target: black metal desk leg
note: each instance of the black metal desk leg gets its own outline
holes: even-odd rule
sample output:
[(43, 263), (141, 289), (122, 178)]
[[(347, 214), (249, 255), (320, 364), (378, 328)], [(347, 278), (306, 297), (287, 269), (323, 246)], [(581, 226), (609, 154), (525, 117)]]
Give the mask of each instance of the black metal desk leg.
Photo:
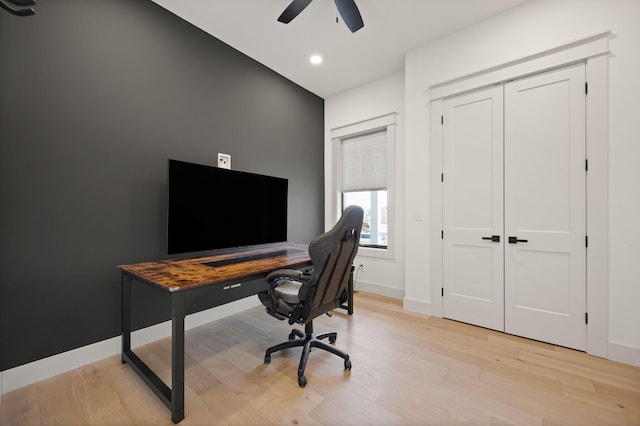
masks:
[(339, 307), (346, 310), (349, 315), (352, 315), (354, 310), (353, 299), (354, 289), (353, 272), (356, 267), (352, 266), (349, 277), (347, 289), (347, 304), (342, 303)]
[(131, 350), (131, 285), (132, 279), (130, 276), (126, 276), (122, 271), (121, 276), (122, 306), (121, 304), (122, 314), (122, 322), (121, 326), (122, 330), (122, 342), (121, 363), (126, 363), (124, 356), (126, 352)]
[(184, 362), (185, 357), (184, 348), (185, 331), (184, 327), (185, 311), (184, 292), (177, 291), (172, 293), (172, 380), (171, 399), (172, 421), (177, 423), (184, 419), (185, 415), (184, 408)]
[(347, 311), (349, 315), (352, 315), (354, 311), (354, 300), (353, 302), (354, 288), (353, 275), (354, 267), (352, 266), (348, 283), (348, 294)]

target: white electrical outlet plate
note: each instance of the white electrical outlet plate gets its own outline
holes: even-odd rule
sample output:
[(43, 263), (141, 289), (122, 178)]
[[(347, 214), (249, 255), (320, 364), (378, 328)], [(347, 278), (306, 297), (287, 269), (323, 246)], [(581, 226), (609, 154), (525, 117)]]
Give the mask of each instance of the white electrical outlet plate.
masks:
[(231, 169), (231, 155), (222, 153), (218, 153), (218, 167), (221, 168), (227, 169)]

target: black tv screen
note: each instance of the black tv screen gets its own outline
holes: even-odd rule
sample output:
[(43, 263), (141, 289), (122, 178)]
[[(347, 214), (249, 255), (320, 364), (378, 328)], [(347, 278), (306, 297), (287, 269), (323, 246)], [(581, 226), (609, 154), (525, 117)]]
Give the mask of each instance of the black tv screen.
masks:
[(174, 160), (168, 161), (168, 254), (174, 254), (287, 241), (287, 205), (288, 179), (255, 174)]

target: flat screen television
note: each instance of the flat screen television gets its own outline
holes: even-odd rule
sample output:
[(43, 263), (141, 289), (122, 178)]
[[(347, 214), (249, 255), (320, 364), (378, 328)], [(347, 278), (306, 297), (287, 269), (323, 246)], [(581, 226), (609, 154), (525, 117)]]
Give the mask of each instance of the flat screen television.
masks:
[(197, 164), (169, 159), (168, 167), (168, 254), (173, 254), (238, 247), (287, 241), (287, 211), (288, 183), (287, 179)]

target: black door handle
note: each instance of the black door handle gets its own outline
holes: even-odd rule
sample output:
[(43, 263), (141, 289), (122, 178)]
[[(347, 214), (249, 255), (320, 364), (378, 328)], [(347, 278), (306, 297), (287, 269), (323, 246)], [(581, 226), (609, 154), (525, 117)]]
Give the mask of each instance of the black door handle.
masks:
[(511, 236), (509, 237), (508, 238), (508, 242), (511, 244), (516, 244), (520, 242), (522, 243), (526, 243), (529, 241), (526, 239), (519, 239), (516, 237)]
[(483, 240), (491, 240), (493, 242), (500, 242), (500, 236), (498, 235), (493, 235), (490, 237), (482, 237)]

